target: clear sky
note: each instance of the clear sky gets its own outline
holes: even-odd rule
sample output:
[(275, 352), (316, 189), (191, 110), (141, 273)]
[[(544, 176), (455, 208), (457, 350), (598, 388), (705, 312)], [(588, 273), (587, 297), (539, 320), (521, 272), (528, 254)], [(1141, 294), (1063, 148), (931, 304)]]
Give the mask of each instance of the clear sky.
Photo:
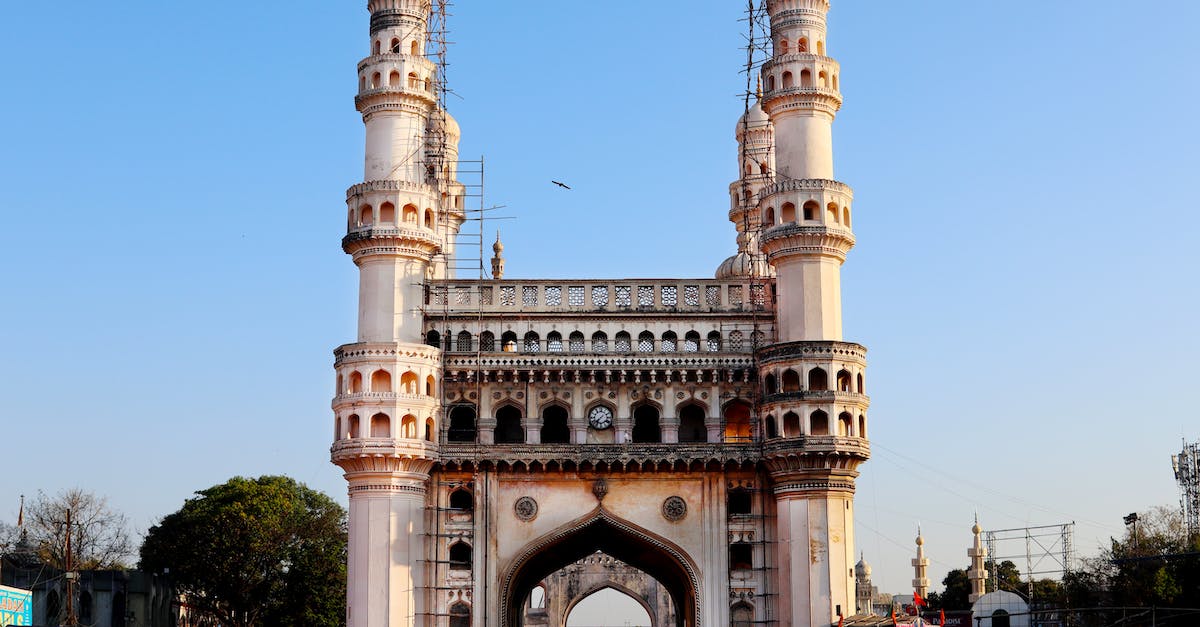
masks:
[[(1197, 290), (1198, 65), (1200, 4), (1185, 0), (1012, 2), (834, 0), (829, 52), (841, 61), (845, 106), (835, 127), (838, 177), (856, 188), (856, 247), (844, 269), (845, 335), (868, 346), (873, 457), (859, 478), (857, 540), (884, 591), (908, 593), (917, 522), (923, 524), (935, 582), (950, 568), (966, 566), (973, 512), (991, 529), (1076, 521), (1079, 553), (1093, 554), (1129, 512), (1179, 502), (1167, 457), (1200, 433), (1194, 406)], [(362, 126), (353, 106), (356, 62), (367, 53), (365, 1), (9, 2), (0, 21), (0, 259), (5, 299), (0, 311), (0, 416), (5, 448), (0, 517), (15, 519), (19, 495), (79, 486), (106, 495), (143, 530), (198, 490), (238, 474), (285, 473), (344, 500), (344, 481), (328, 460), (333, 347), (355, 338), (356, 273), (339, 246), (345, 223), (344, 189), (362, 179)], [(736, 174), (735, 122), (742, 109), (743, 2), (460, 2), (453, 19), (451, 110), (463, 127), (462, 155), (487, 157), (487, 200), (517, 219), (502, 223), (512, 277), (707, 277), (735, 249), (725, 190)]]

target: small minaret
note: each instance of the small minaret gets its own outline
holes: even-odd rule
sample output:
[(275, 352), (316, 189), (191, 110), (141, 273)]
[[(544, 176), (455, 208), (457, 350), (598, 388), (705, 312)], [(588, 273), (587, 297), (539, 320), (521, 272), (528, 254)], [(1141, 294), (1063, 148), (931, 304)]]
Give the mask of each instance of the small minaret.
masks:
[(503, 257), (504, 246), (500, 238), (500, 232), (497, 230), (496, 240), (492, 247), (494, 254), (491, 260), (492, 278), (498, 280), (503, 278), (505, 266), (505, 261)]
[(720, 280), (743, 278), (774, 277), (774, 269), (768, 265), (761, 250), (760, 235), (763, 228), (774, 224), (773, 220), (764, 221), (764, 216), (758, 209), (757, 196), (762, 189), (774, 181), (774, 134), (770, 120), (762, 107), (762, 87), (760, 78), (755, 102), (739, 120), (735, 129), (735, 137), (738, 143), (740, 164), (739, 177), (729, 188), (731, 203), (729, 218), (734, 224), (737, 232), (737, 253), (724, 261), (716, 271), (716, 278)]
[(874, 613), (873, 603), (874, 597), (874, 591), (871, 581), (872, 573), (872, 569), (869, 564), (865, 562), (865, 558), (860, 553), (860, 561), (855, 565), (856, 585), (856, 592), (857, 614), (864, 615), (869, 615)]
[(972, 604), (985, 593), (985, 585), (987, 574), (985, 563), (987, 551), (982, 539), (982, 529), (976, 516), (975, 524), (972, 528), (974, 538), (972, 547), (968, 550), (968, 554), (971, 559), (971, 565), (967, 575), (970, 582), (971, 590), (969, 600)]
[(926, 598), (928, 594), (929, 582), (927, 575), (927, 571), (930, 561), (925, 555), (924, 548), (924, 539), (921, 533), (920, 527), (918, 527), (918, 535), (915, 541), (917, 546), (916, 558), (911, 561), (914, 568), (914, 578), (912, 584), (916, 593), (923, 598)]

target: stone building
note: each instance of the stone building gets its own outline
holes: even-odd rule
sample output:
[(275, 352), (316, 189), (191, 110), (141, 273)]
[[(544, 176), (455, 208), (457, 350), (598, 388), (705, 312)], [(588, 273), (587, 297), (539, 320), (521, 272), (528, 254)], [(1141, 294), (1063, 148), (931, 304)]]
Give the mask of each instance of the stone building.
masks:
[[(499, 241), (491, 279), (454, 277), (455, 241), (467, 217), (467, 189), (458, 178), (460, 129), (438, 98), (442, 78), (430, 48), (430, 0), (369, 0), (370, 32), (366, 57), (358, 62), (357, 106), (366, 127), (365, 179), (347, 192), (347, 233), (341, 245), (359, 269), (358, 336), (336, 350), (332, 461), (344, 471), (350, 494), (348, 626), (508, 626), (531, 624), (535, 590), (551, 591), (560, 574), (600, 553), (650, 578), (669, 598), (670, 613), (655, 615), (656, 625), (830, 625), (856, 611), (853, 490), (858, 466), (869, 457), (864, 347), (842, 339), (840, 268), (853, 244), (851, 188), (834, 179), (831, 128), (841, 102), (838, 63), (828, 55), (827, 0), (768, 0), (773, 56), (761, 67), (762, 94), (736, 125), (738, 177), (730, 186), (728, 219), (735, 225), (738, 253), (718, 266), (715, 278), (596, 280), (505, 279)], [(471, 20), (469, 4), (457, 16)]]

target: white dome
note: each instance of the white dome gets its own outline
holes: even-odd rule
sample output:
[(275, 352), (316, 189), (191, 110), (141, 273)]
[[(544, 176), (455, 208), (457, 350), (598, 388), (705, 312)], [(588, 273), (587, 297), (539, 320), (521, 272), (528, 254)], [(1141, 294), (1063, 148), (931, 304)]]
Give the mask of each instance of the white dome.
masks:
[(872, 571), (870, 565), (865, 562), (865, 559), (861, 559), (855, 566), (855, 571), (859, 578), (865, 579), (870, 578)]
[(744, 114), (739, 118), (735, 131), (736, 137), (741, 137), (745, 129), (753, 130), (760, 129), (769, 125), (771, 120), (762, 108), (760, 101), (756, 101), (751, 107), (748, 112)]
[(715, 275), (716, 279), (721, 280), (753, 277), (773, 277), (775, 273), (773, 268), (761, 256), (755, 260), (747, 252), (740, 252), (724, 261), (718, 268)]

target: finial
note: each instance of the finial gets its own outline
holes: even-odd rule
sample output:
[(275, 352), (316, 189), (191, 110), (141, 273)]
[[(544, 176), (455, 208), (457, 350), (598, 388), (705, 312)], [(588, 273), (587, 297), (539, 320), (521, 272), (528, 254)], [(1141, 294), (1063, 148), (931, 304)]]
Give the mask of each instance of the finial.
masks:
[(756, 95), (757, 99), (761, 101), (763, 97), (762, 82), (762, 78), (759, 74), (757, 82)]
[(17, 528), (23, 527), (23, 517), (24, 501), (25, 497), (22, 493), (20, 496), (20, 502), (18, 518), (17, 523)]

